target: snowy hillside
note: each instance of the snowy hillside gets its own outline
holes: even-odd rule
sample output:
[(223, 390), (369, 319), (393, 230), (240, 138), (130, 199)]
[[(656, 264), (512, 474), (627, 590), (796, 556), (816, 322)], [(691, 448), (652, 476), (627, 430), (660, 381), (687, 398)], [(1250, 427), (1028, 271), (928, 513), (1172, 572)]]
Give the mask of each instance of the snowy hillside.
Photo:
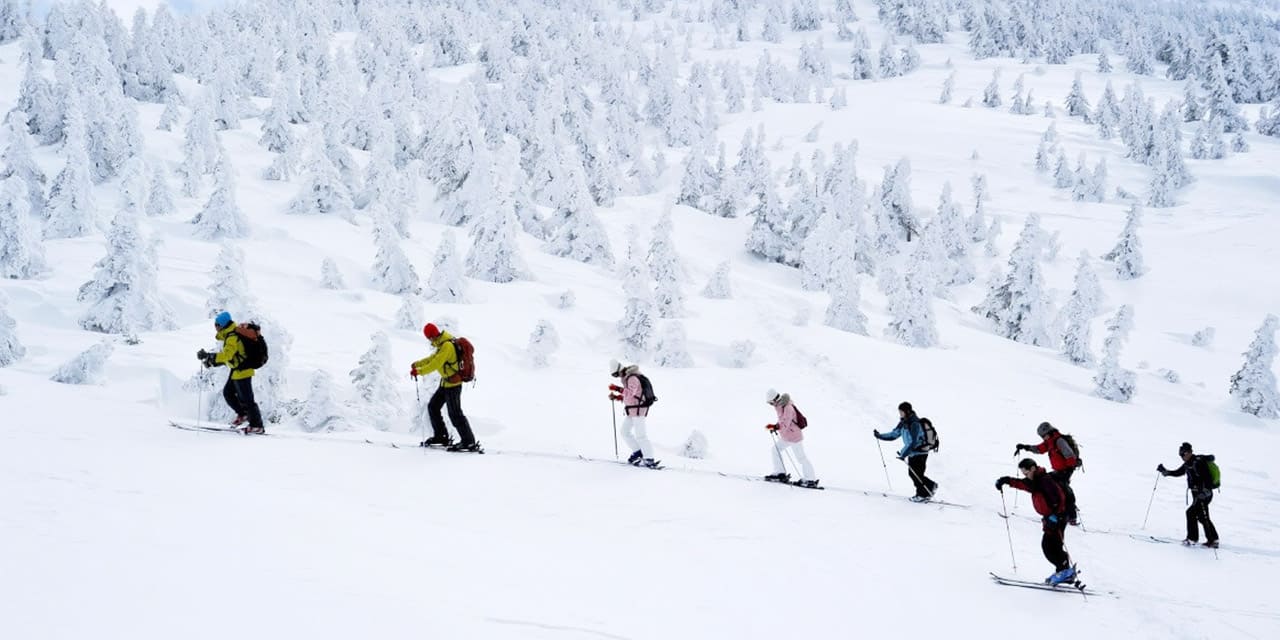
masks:
[[(950, 0), (586, 0), (498, 3), (259, 0), (194, 14), (162, 8), (118, 19), (107, 4), (64, 2), (29, 17), (18, 0), (0, 0), (0, 622), (0, 637), (743, 638), (972, 637), (1051, 632), (1139, 638), (1280, 638), (1272, 575), (1280, 568), (1276, 356), (1280, 219), (1280, 5), (1261, 0), (1222, 3)], [(1015, 467), (1043, 420), (1074, 436), (1086, 465), (1073, 479), (1084, 526), (1069, 528), (1065, 543), (1098, 598), (997, 586), (989, 571), (1039, 581), (1051, 573), (1030, 499), (992, 486)], [(168, 420), (227, 424), (223, 369), (204, 371), (194, 354), (217, 346), (211, 319), (220, 311), (262, 324), (272, 359), (253, 379), (268, 437), (173, 430)], [(420, 449), (437, 377), (409, 378), (410, 364), (432, 352), (421, 328), (430, 321), (476, 344), (477, 376), (461, 397), (485, 456)], [(614, 417), (606, 406), (610, 359), (640, 364), (658, 395), (647, 426), (663, 471), (615, 464)], [(1223, 548), (1213, 551), (1145, 540), (1184, 537), (1185, 479), (1156, 477), (1185, 440), (1218, 458), (1223, 486), (1211, 505)], [(810, 421), (803, 442), (824, 492), (756, 482), (771, 469), (769, 388), (789, 393)], [(936, 424), (942, 445), (927, 467), (945, 504), (913, 505), (906, 467), (871, 432), (892, 430), (905, 399)]]

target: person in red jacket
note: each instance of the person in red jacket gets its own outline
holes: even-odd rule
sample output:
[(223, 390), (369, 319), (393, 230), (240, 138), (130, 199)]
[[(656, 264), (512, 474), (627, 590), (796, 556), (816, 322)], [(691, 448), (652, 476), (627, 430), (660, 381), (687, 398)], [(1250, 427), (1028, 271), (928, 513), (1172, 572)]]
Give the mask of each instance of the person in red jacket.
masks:
[(1065, 548), (1066, 512), (1066, 495), (1059, 483), (1043, 468), (1038, 466), (1031, 458), (1024, 458), (1018, 465), (1023, 478), (1019, 479), (1006, 476), (996, 480), (995, 487), (1002, 492), (1006, 485), (1032, 494), (1033, 507), (1042, 517), (1043, 532), (1041, 544), (1045, 558), (1055, 567), (1055, 573), (1047, 578), (1045, 582), (1052, 585), (1076, 581), (1077, 570)]
[(1075, 471), (1081, 464), (1078, 452), (1062, 434), (1048, 422), (1041, 422), (1037, 429), (1037, 434), (1043, 439), (1039, 445), (1018, 444), (1015, 449), (1015, 456), (1020, 452), (1025, 451), (1049, 455), (1050, 464), (1053, 471), (1049, 473), (1061, 484), (1066, 496), (1067, 520), (1072, 525), (1078, 525), (1078, 510), (1076, 504), (1076, 497), (1071, 486), (1071, 478)]

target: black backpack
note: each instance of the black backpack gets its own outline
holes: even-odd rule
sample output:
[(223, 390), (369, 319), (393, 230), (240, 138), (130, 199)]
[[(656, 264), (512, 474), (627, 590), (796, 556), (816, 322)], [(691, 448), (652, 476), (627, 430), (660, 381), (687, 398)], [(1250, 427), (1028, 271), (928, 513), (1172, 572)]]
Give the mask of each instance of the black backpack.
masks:
[(637, 373), (632, 375), (638, 378), (641, 384), (641, 395), (639, 402), (636, 406), (643, 407), (649, 407), (658, 400), (654, 394), (652, 385), (649, 379), (645, 375)]
[(940, 443), (937, 432), (932, 423), (928, 418), (919, 418), (919, 423), (921, 426), (921, 439), (916, 447), (916, 451), (925, 452), (937, 451), (940, 447)]
[(268, 362), (269, 352), (267, 343), (261, 332), (260, 326), (253, 323), (237, 325), (236, 331), (244, 350), (245, 356), (237, 369), (261, 369)]

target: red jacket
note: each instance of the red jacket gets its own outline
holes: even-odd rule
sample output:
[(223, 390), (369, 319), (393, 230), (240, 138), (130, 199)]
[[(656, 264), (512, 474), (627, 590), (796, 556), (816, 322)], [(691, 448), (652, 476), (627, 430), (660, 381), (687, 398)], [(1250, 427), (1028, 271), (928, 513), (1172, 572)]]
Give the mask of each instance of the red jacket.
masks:
[(1065, 515), (1066, 496), (1059, 483), (1049, 476), (1043, 467), (1037, 467), (1029, 480), (1014, 478), (1009, 478), (1008, 486), (1031, 493), (1034, 507), (1037, 513), (1045, 517), (1052, 515)]
[(1055, 431), (1045, 438), (1042, 443), (1032, 446), (1037, 453), (1048, 453), (1052, 470), (1059, 471), (1076, 468), (1080, 464), (1078, 454), (1061, 434)]

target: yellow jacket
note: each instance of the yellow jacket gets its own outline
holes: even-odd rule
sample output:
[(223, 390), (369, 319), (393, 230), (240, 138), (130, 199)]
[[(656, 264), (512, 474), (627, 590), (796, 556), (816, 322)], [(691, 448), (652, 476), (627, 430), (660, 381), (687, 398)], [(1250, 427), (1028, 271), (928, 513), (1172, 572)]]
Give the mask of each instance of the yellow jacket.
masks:
[(434, 372), (441, 376), (441, 386), (447, 388), (460, 386), (463, 382), (457, 381), (452, 382), (448, 380), (458, 372), (459, 364), (453, 341), (453, 336), (447, 332), (443, 331), (431, 342), (436, 352), (423, 359), (416, 361), (412, 365), (419, 375), (424, 375)]
[(231, 379), (238, 380), (254, 377), (254, 369), (242, 369), (238, 368), (245, 358), (246, 354), (240, 337), (236, 332), (236, 323), (232, 322), (217, 333), (217, 339), (221, 340), (223, 344), (221, 351), (215, 355), (215, 364), (224, 365), (231, 369)]

